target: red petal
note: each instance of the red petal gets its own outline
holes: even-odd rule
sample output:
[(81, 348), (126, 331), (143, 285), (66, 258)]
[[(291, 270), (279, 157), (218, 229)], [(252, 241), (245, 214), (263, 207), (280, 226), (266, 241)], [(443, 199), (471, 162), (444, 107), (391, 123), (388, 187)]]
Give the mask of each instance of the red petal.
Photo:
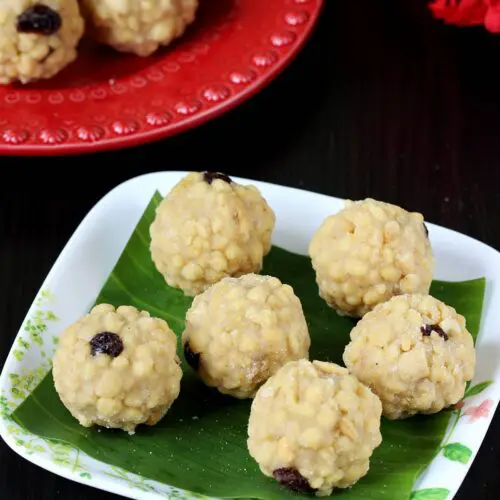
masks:
[(500, 8), (490, 8), (487, 12), (484, 21), (485, 28), (492, 33), (500, 33)]
[[(483, 23), (488, 7), (485, 2), (487, 0), (434, 0), (429, 6), (430, 9), (435, 17), (443, 20), (448, 23), (463, 26), (479, 25)], [(492, 1), (500, 1), (498, 0), (489, 0)]]

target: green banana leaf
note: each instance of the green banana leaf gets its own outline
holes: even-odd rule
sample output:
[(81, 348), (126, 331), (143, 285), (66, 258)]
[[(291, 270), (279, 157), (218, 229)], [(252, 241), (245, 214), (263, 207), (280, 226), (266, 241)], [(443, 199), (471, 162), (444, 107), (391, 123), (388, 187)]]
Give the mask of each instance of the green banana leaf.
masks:
[[(13, 414), (13, 418), (27, 430), (42, 437), (65, 442), (99, 460), (145, 477), (188, 490), (197, 494), (228, 498), (285, 499), (294, 496), (263, 475), (247, 452), (246, 441), (250, 401), (239, 401), (207, 389), (185, 362), (179, 348), (184, 370), (180, 396), (164, 419), (154, 427), (141, 426), (133, 437), (122, 431), (80, 427), (61, 403), (54, 389), (51, 372)], [(373, 454), (369, 473), (352, 488), (335, 494), (353, 499), (409, 499), (416, 478), (437, 453), (452, 412), (444, 411), (434, 416), (419, 416), (403, 421), (382, 421), (383, 443)], [(156, 192), (114, 269), (97, 298), (95, 303), (131, 304), (166, 320), (179, 337), (184, 327), (184, 316), (192, 301), (178, 290), (168, 287), (152, 263), (149, 252), (149, 227), (161, 197)], [(342, 363), (341, 356), (354, 323), (350, 319), (336, 315), (319, 297), (309, 258), (274, 247), (265, 260), (264, 273), (276, 276), (293, 287), (302, 302), (312, 338), (310, 358)], [(484, 279), (460, 283), (434, 282), (431, 292), (465, 315), (471, 332), (475, 337), (478, 333), (484, 293)]]

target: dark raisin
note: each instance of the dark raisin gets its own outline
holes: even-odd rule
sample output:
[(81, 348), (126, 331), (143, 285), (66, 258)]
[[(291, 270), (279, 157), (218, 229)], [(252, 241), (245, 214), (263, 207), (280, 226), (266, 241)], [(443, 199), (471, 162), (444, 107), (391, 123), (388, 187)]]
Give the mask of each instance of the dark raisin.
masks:
[(290, 467), (285, 467), (274, 470), (273, 476), (280, 484), (282, 486), (292, 491), (300, 493), (313, 493), (317, 490), (311, 488), (307, 479), (303, 477), (297, 469)]
[(427, 237), (429, 236), (429, 232), (427, 227), (425, 223), (423, 223), (423, 226)]
[(214, 180), (219, 179), (229, 184), (233, 183), (232, 182), (231, 178), (225, 174), (217, 172), (204, 172), (204, 181), (209, 184), (211, 184)]
[(442, 329), (439, 325), (435, 324), (433, 325), (427, 324), (421, 327), (421, 331), (424, 336), (430, 336), (433, 330), (435, 332), (446, 341), (448, 340), (448, 336), (447, 335)]
[(184, 356), (186, 360), (187, 363), (196, 371), (198, 371), (200, 362), (200, 353), (195, 353), (191, 348), (189, 342), (186, 342), (184, 346)]
[(42, 4), (35, 4), (27, 9), (17, 17), (17, 24), (16, 28), (19, 33), (27, 33), (45, 35), (49, 36), (57, 32), (61, 28), (62, 22), (61, 16), (58, 12), (47, 6)]
[(120, 355), (124, 348), (123, 343), (121, 339), (118, 334), (109, 332), (102, 332), (95, 335), (90, 341), (91, 348), (91, 352), (92, 356), (102, 353), (108, 355), (112, 357), (116, 357)]

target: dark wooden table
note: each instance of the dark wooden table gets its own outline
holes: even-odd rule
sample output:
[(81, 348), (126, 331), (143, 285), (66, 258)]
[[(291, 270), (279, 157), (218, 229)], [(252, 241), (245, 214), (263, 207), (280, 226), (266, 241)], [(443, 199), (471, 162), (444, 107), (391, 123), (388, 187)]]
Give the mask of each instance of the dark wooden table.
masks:
[[(314, 36), (294, 63), (262, 93), (228, 114), (200, 128), (167, 140), (130, 150), (91, 156), (59, 158), (1, 158), (0, 305), (0, 364), (4, 359), (29, 305), (61, 249), (86, 213), (100, 197), (121, 181), (146, 172), (162, 170), (216, 170), (343, 197), (358, 198), (370, 196), (423, 212), (428, 220), (468, 234), (500, 249), (500, 62), (500, 36), (488, 35), (484, 30), (446, 27), (429, 17), (423, 0), (329, 1)], [(0, 446), (0, 497), (11, 500), (104, 499), (112, 495), (62, 479), (21, 459), (2, 442)], [(459, 500), (499, 498), (500, 492), (500, 417), (498, 413), (457, 497)], [(106, 168), (95, 167), (98, 160), (106, 162)]]

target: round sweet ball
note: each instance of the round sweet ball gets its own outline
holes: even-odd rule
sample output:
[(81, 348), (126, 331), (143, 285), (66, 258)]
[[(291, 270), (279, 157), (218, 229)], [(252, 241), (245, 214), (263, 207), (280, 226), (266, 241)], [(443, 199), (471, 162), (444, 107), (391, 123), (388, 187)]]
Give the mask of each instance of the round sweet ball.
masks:
[(300, 301), (290, 286), (282, 283), (274, 277), (249, 274), (238, 278), (225, 278), (194, 299), (193, 303), (186, 316), (186, 325), (182, 340), (186, 360), (207, 386), (216, 388), (222, 393), (241, 399), (253, 397), (257, 389), (282, 366), (290, 361), (308, 357), (310, 342), (309, 332)]
[(378, 398), (344, 368), (332, 363), (316, 361), (300, 360), (285, 365), (259, 389), (252, 403), (248, 428), (248, 450), (266, 476), (272, 477), (284, 487), (296, 492), (313, 493), (319, 496), (329, 495), (334, 489), (350, 487), (367, 474), (372, 453), (382, 442), (380, 428), (382, 407)]
[(383, 415), (390, 419), (406, 418), (418, 413), (432, 414), (458, 402), (464, 395), (466, 383), (473, 378), (475, 367), (475, 350), (472, 336), (466, 328), (465, 319), (453, 309), (430, 295), (413, 294), (395, 297), (366, 314), (351, 331), (351, 341), (345, 348), (343, 359), (347, 368), (378, 395), (383, 403)]
[(412, 213), (394, 205), (370, 199), (359, 201), (347, 201), (345, 208), (338, 213), (327, 218), (315, 233), (310, 243), (309, 252), (316, 275), (320, 296), (340, 314), (356, 317), (361, 317), (379, 303), (384, 302), (395, 295), (409, 293), (428, 293), (433, 276), (434, 258), (423, 217), (420, 213)]
[(151, 317), (148, 312), (138, 310), (131, 306), (121, 306), (116, 309), (111, 305), (100, 304), (63, 331), (53, 361), (53, 374), (55, 387), (64, 405), (83, 427), (97, 425), (109, 428), (118, 428), (133, 434), (139, 424), (155, 425), (166, 413), (179, 394), (182, 374), (179, 358), (176, 353), (177, 338), (164, 320)]
[(81, 0), (83, 10), (89, 26), (89, 35), (97, 41), (110, 46), (119, 52), (130, 53), (140, 56), (149, 56), (162, 46), (166, 46), (176, 39), (182, 36), (189, 25), (194, 21), (198, 7), (198, 0)]
[(80, 13), (79, 5), (77, 0), (14, 0), (0, 2), (0, 84), (9, 84), (15, 82), (20, 82), (24, 84), (38, 80), (51, 78), (75, 60), (77, 56), (77, 47), (84, 32), (84, 21)]
[(275, 214), (255, 186), (249, 185), (240, 185), (223, 174), (206, 172), (202, 173), (194, 172), (189, 174), (178, 183), (162, 201), (157, 209), (155, 219), (150, 227), (152, 260), (169, 285), (183, 290), (186, 295), (193, 296), (205, 291), (209, 286), (228, 276), (236, 277), (250, 273), (258, 273), (262, 268), (264, 256), (270, 251), (272, 234), (275, 223)]

